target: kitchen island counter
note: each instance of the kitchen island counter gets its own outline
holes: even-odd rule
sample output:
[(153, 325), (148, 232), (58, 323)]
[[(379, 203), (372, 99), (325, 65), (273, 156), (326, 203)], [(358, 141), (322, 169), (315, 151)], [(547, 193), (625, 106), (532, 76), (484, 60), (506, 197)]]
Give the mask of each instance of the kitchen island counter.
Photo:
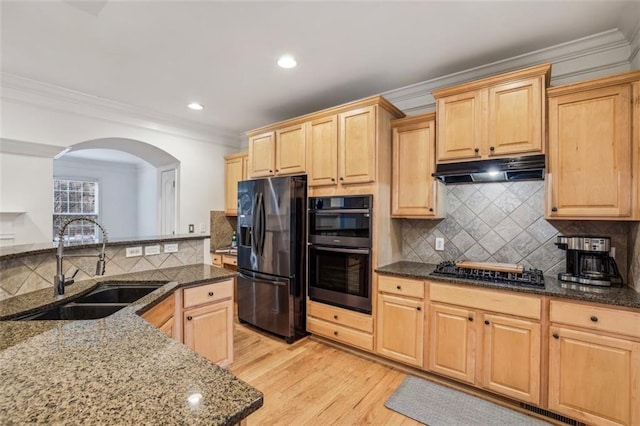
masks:
[(0, 342), (0, 376), (3, 382), (0, 397), (0, 424), (42, 423), (53, 424), (200, 424), (230, 425), (237, 423), (262, 406), (263, 394), (146, 322), (138, 315), (158, 303), (178, 288), (229, 279), (235, 272), (200, 264), (123, 275), (79, 282), (68, 287), (66, 299), (88, 292), (100, 282), (148, 282), (165, 283), (162, 287), (114, 314), (102, 319), (79, 321), (10, 321), (13, 317), (29, 311), (62, 302), (54, 297), (51, 288), (0, 301)]
[(401, 261), (377, 268), (376, 272), (380, 274), (435, 281), (480, 287), (536, 294), (544, 296), (557, 297), (619, 306), (640, 309), (640, 294), (628, 286), (616, 287), (606, 287), (584, 286), (580, 288), (570, 284), (566, 286), (554, 276), (544, 275), (545, 284), (543, 288), (512, 284), (506, 284), (453, 277), (431, 275), (437, 265), (410, 261)]

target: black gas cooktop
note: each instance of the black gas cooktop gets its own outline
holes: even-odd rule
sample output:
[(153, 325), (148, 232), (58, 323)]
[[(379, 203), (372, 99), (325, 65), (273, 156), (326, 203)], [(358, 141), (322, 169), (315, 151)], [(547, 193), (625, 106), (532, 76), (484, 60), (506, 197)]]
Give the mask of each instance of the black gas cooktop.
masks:
[(505, 284), (512, 284), (524, 286), (541, 287), (545, 287), (542, 270), (536, 269), (529, 269), (523, 268), (522, 273), (489, 270), (474, 268), (461, 267), (450, 261), (440, 262), (431, 274), (434, 276), (459, 278)]

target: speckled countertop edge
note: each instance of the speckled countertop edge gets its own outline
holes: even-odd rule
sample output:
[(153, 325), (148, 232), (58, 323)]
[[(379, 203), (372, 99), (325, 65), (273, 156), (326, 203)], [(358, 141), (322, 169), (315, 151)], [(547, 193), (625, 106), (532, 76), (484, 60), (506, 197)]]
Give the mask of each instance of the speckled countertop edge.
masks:
[[(89, 291), (100, 282), (161, 282), (168, 283), (125, 308), (103, 319), (84, 321), (0, 321), (0, 375), (4, 388), (0, 394), (0, 424), (21, 424), (29, 422), (53, 424), (211, 424), (222, 425), (235, 424), (263, 405), (262, 393), (160, 331), (137, 315), (153, 306), (177, 289), (205, 282), (219, 281), (235, 276), (235, 272), (200, 264), (154, 271), (135, 273), (79, 282), (69, 287), (64, 300), (56, 300), (51, 288), (0, 302), (0, 318), (6, 318), (38, 307), (57, 303)], [(191, 404), (187, 398), (196, 394), (202, 395), (201, 400)]]
[(454, 277), (430, 276), (431, 272), (435, 269), (436, 265), (409, 261), (400, 261), (375, 269), (380, 274), (410, 278), (427, 279), (431, 281), (436, 281), (471, 286), (505, 290), (526, 293), (584, 301), (631, 308), (640, 309), (640, 294), (629, 287), (614, 287), (604, 288), (588, 286), (583, 290), (565, 287), (553, 276), (544, 276), (545, 284), (544, 288), (531, 287), (463, 279)]

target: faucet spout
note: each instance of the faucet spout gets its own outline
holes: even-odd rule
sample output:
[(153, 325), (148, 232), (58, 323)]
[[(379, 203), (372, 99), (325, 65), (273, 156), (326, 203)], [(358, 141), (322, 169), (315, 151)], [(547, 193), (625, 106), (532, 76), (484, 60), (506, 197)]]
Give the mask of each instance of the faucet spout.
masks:
[(106, 262), (105, 257), (105, 249), (108, 238), (107, 233), (103, 226), (92, 218), (84, 217), (76, 217), (69, 220), (62, 225), (58, 233), (58, 244), (56, 256), (56, 274), (54, 277), (54, 295), (59, 296), (64, 295), (65, 285), (73, 283), (73, 279), (78, 271), (76, 271), (70, 279), (66, 279), (63, 272), (64, 246), (64, 233), (68, 225), (77, 221), (87, 221), (93, 223), (101, 230), (102, 236), (102, 247), (100, 253), (92, 255), (81, 255), (84, 257), (92, 257), (96, 256), (100, 259), (97, 262), (95, 275), (104, 275)]

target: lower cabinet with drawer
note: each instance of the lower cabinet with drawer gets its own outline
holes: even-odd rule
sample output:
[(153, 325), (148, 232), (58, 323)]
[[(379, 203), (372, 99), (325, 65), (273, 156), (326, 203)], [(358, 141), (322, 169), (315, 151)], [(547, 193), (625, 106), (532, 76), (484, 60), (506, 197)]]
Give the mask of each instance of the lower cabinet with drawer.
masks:
[(307, 330), (312, 333), (352, 346), (369, 351), (373, 351), (373, 320), (372, 316), (357, 312), (308, 300), (307, 305)]
[(389, 276), (378, 276), (378, 290), (376, 320), (376, 353), (404, 363), (423, 368), (424, 332), (424, 306), (425, 284), (423, 280), (414, 280)]
[(233, 279), (184, 289), (182, 295), (183, 308), (182, 313), (184, 343), (213, 362), (224, 367), (229, 366), (233, 361)]
[(611, 309), (603, 306), (552, 300), (550, 304), (549, 369), (549, 409), (592, 425), (640, 425), (640, 312)]
[(478, 289), (430, 282), (429, 287), (430, 302), (429, 311), (429, 349), (427, 365), (428, 370), (522, 401), (540, 405), (541, 345), (541, 326), (542, 304), (540, 298), (499, 291)]
[(158, 304), (142, 314), (141, 317), (171, 337), (177, 337), (174, 329), (175, 321), (174, 315), (175, 315), (175, 294), (171, 294)]

